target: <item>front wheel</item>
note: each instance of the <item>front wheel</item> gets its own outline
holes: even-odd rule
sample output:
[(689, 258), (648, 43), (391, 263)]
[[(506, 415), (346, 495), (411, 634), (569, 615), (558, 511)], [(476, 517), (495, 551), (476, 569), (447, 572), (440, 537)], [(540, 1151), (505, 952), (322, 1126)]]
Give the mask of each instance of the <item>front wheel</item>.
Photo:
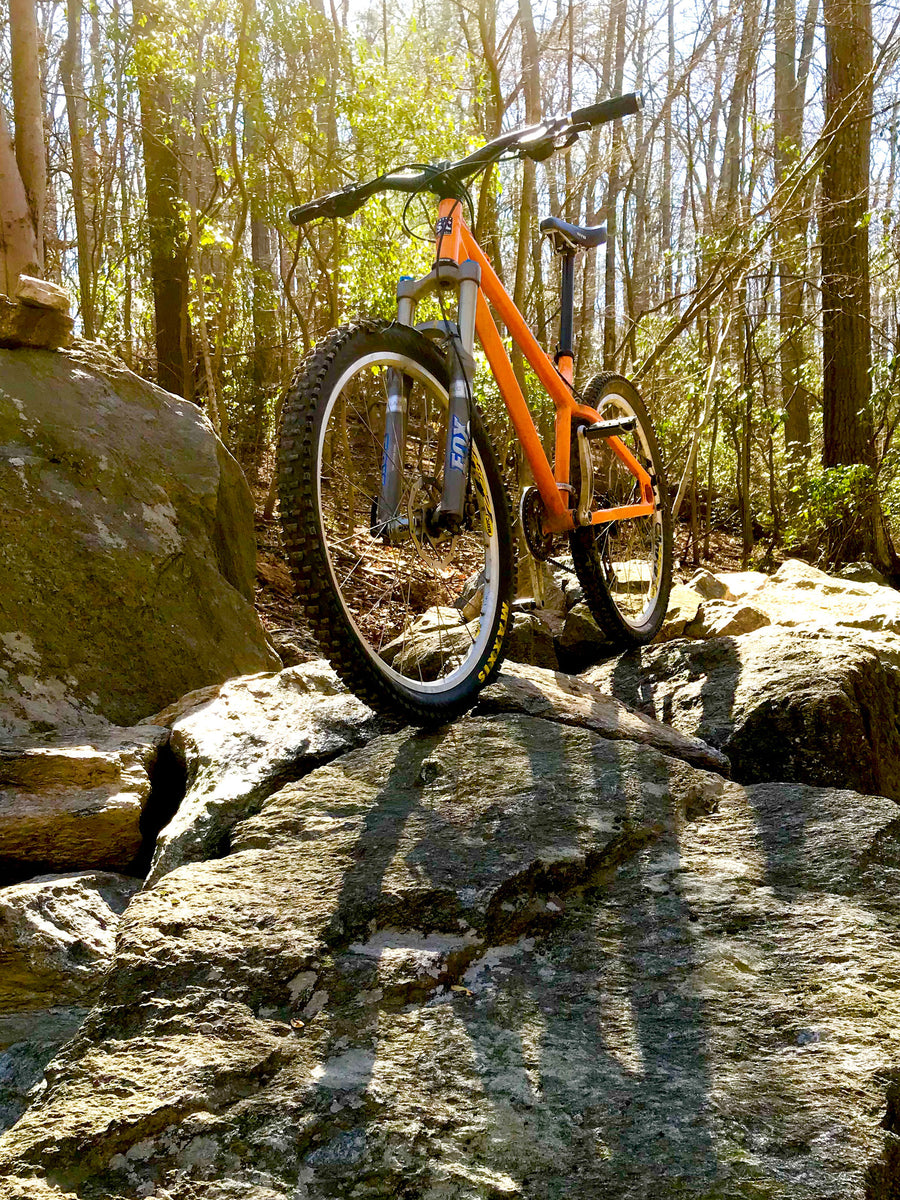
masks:
[[(577, 529), (570, 537), (574, 567), (590, 611), (610, 641), (621, 648), (648, 643), (658, 632), (667, 610), (672, 574), (672, 528), (665, 474), (656, 435), (646, 408), (634, 385), (619, 375), (602, 374), (595, 377), (584, 391), (584, 403), (598, 412), (602, 419), (634, 418), (634, 429), (620, 438), (649, 474), (653, 484), (654, 510), (649, 515)], [(590, 441), (594, 479), (594, 508), (621, 507), (641, 501), (639, 482), (613, 453), (605, 439)], [(578, 469), (577, 447), (573, 445), (573, 476)]]
[[(373, 707), (420, 723), (449, 718), (471, 706), (479, 690), (497, 673), (505, 646), (516, 574), (509, 511), (495, 459), (473, 406), (471, 434), (471, 465), (463, 518), (455, 529), (442, 528), (436, 517), (442, 492), (449, 381), (446, 360), (436, 346), (412, 328), (378, 321), (334, 330), (303, 362), (285, 400), (279, 466), (280, 509), (285, 546), (306, 618), (336, 670), (351, 689)], [(406, 409), (406, 445), (400, 468), (399, 506), (389, 528), (377, 519), (384, 456), (385, 416), (389, 393), (396, 397), (398, 377)]]

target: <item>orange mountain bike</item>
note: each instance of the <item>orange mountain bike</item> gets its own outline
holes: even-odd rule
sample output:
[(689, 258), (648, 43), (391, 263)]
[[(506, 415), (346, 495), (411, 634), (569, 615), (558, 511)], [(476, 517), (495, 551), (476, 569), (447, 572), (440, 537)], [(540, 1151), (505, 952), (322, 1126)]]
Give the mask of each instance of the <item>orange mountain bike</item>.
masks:
[[(645, 643), (657, 633), (668, 604), (672, 558), (670, 521), (661, 455), (647, 410), (633, 385), (616, 374), (598, 374), (579, 396), (573, 387), (574, 260), (578, 251), (605, 242), (605, 227), (580, 227), (551, 216), (540, 225), (562, 260), (561, 333), (554, 360), (543, 352), (466, 224), (467, 180), (498, 160), (526, 155), (540, 162), (593, 126), (640, 110), (638, 95), (617, 97), (500, 137), (458, 162), (407, 166), (293, 209), (288, 216), (298, 226), (319, 217), (347, 218), (377, 192), (429, 193), (439, 199), (434, 266), (425, 277), (400, 279), (396, 321), (362, 321), (334, 330), (304, 359), (285, 400), (279, 461), (280, 508), (285, 544), (308, 621), (340, 676), (365, 702), (421, 722), (449, 717), (469, 707), (500, 667), (510, 627), (515, 584), (515, 544), (502, 478), (475, 400), (475, 334), (481, 344), (534, 478), (520, 505), (521, 532), (532, 556), (546, 560), (561, 537), (567, 537), (575, 570), (592, 614), (613, 642), (621, 646)], [(551, 467), (489, 307), (490, 303), (555, 404), (555, 454)], [(444, 320), (415, 323), (419, 301), (436, 293)], [(455, 320), (447, 319), (447, 297), (456, 294)]]

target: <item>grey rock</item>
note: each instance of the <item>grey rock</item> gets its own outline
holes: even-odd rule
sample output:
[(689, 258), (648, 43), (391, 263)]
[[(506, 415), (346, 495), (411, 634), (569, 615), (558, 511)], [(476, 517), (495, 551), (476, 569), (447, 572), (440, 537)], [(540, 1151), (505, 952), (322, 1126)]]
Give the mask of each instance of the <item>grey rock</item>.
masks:
[(697, 593), (706, 600), (731, 600), (735, 598), (731, 593), (726, 582), (709, 571), (701, 568), (697, 570), (687, 583), (687, 587)]
[(574, 604), (567, 612), (563, 630), (556, 640), (557, 653), (561, 666), (567, 671), (573, 673), (582, 670), (613, 652), (611, 644), (605, 633), (598, 625), (590, 611), (588, 605), (583, 600)]
[(494, 683), (482, 691), (475, 711), (479, 713), (518, 712), (591, 730), (613, 740), (627, 740), (649, 745), (660, 751), (705, 769), (727, 774), (729, 769), (728, 757), (698, 739), (687, 737), (676, 730), (638, 712), (580, 678), (509, 662)]
[(298, 666), (310, 659), (310, 655), (305, 651), (291, 631), (278, 631), (270, 633), (270, 638), (284, 667)]
[(643, 712), (713, 745), (729, 756), (734, 777), (743, 782), (782, 780), (842, 787), (900, 799), (900, 673), (881, 650), (830, 632), (819, 635), (772, 626), (738, 637), (646, 647), (587, 671), (585, 680)]
[(512, 621), (506, 655), (508, 661), (554, 670), (558, 668), (558, 662), (553, 632), (541, 610), (529, 613), (515, 613)]
[(721, 637), (735, 637), (772, 624), (769, 616), (751, 603), (744, 601), (731, 601), (723, 599), (705, 600), (700, 606), (696, 617), (683, 630), (683, 637), (699, 639)]
[(37, 307), (25, 301), (13, 302), (5, 295), (0, 295), (0, 348), (36, 347), (54, 350), (70, 344), (74, 322), (68, 314), (49, 307)]
[(106, 872), (79, 872), (40, 876), (0, 890), (0, 1045), (7, 1044), (2, 1033), (4, 1016), (9, 1013), (39, 1011), (55, 1005), (82, 1002), (97, 989), (111, 959), (119, 917), (140, 885), (139, 879)]
[(715, 577), (726, 586), (733, 599), (738, 599), (751, 595), (766, 583), (769, 578), (765, 573), (757, 571), (742, 571), (740, 572), (718, 572)]
[(119, 918), (141, 883), (139, 879), (106, 872), (82, 872), (38, 877), (0, 890), (0, 1129), (12, 1124), (26, 1108), (33, 1089), (40, 1083), (46, 1063), (77, 1030), (97, 996), (112, 959)]
[(164, 1196), (169, 1200), (392, 1200), (401, 1194), (439, 1200), (678, 1197), (682, 1200), (862, 1200), (865, 1175), (881, 1167), (886, 1072), (895, 1054), (900, 825), (895, 804), (882, 798), (793, 785), (740, 787), (643, 747), (532, 717), (472, 717), (446, 730), (382, 737), (275, 793), (235, 831), (227, 858), (183, 865), (136, 898), (125, 914), (116, 962), (98, 1006), (53, 1066), (47, 1089), (0, 1142), (3, 1200)]
[(703, 598), (692, 589), (679, 584), (674, 584), (671, 589), (667, 612), (656, 639), (658, 643), (667, 642), (684, 636), (686, 627), (697, 618)]
[(33, 864), (33, 868), (60, 870), (88, 867), (123, 868), (132, 863), (142, 844), (141, 818), (151, 792), (151, 777), (161, 748), (168, 740), (168, 731), (152, 725), (123, 728), (108, 726), (45, 737), (39, 745), (21, 737), (0, 743), (0, 872), (18, 864)]
[(193, 692), (151, 719), (154, 724), (171, 729), (171, 747), (183, 762), (187, 773), (187, 791), (175, 815), (159, 835), (148, 880), (152, 883), (183, 863), (215, 856), (235, 823), (255, 811), (267, 797), (287, 781), (300, 778), (319, 765), (395, 726), (390, 720), (378, 716), (347, 690), (327, 662), (320, 659), (276, 673), (246, 676)]
[(22, 274), (20, 274), (15, 289), (15, 299), (21, 303), (39, 308), (47, 308), (68, 315), (71, 307), (71, 299), (66, 289), (49, 281)]
[(560, 565), (551, 565), (550, 569), (556, 584), (563, 594), (565, 607), (567, 611), (584, 600), (583, 590), (575, 572), (571, 556), (566, 555), (556, 560)]
[(813, 633), (824, 627), (836, 627), (895, 635), (900, 633), (900, 594), (895, 589), (874, 583), (833, 577), (799, 560), (788, 560), (752, 594), (752, 605), (768, 615), (773, 624), (798, 628)]
[(836, 577), (841, 579), (864, 583), (872, 583), (885, 587), (890, 587), (889, 580), (869, 562), (853, 562), (845, 565), (835, 572)]
[[(84, 1197), (136, 1194), (151, 1178), (174, 1197), (223, 1194), (220, 1181), (245, 1181), (289, 1192), (303, 1183), (309, 1196), (340, 1195), (351, 1170), (369, 1181), (361, 1195), (396, 1195), (404, 1179), (457, 1188), (456, 1195), (488, 1195), (486, 1181), (509, 1174), (498, 1162), (481, 1161), (491, 1134), (459, 1157), (459, 1179), (437, 1139), (411, 1113), (425, 1098), (394, 1094), (413, 1068), (432, 1097), (423, 1110), (438, 1129), (452, 1112), (450, 1141), (458, 1140), (475, 1104), (480, 1125), (485, 1114), (467, 1076), (473, 1062), (471, 1050), (459, 1057), (457, 1083), (446, 1070), (463, 1049), (455, 1006), (471, 1002), (462, 974), (481, 959), (559, 925), (568, 906), (654, 838), (715, 805), (725, 782), (649, 748), (522, 715), (467, 719), (443, 731), (384, 736), (270, 795), (256, 815), (237, 826), (226, 858), (181, 866), (137, 896), (123, 917), (116, 962), (101, 999), (72, 1045), (55, 1061), (48, 1088), (3, 1139), (0, 1166), (5, 1194), (15, 1196), (22, 1179), (58, 1179)], [(510, 1035), (497, 1027), (497, 1048)]]
[[(235, 460), (228, 454), (197, 407), (136, 377), (101, 348), (83, 345), (77, 352), (0, 351), (0, 487), (3, 493), (4, 534), (0, 554), (0, 736), (13, 736), (69, 725), (96, 726), (98, 716), (119, 725), (131, 725), (191, 689), (279, 665), (252, 606), (255, 563), (252, 496)], [(39, 316), (60, 318), (54, 311), (20, 306)]]

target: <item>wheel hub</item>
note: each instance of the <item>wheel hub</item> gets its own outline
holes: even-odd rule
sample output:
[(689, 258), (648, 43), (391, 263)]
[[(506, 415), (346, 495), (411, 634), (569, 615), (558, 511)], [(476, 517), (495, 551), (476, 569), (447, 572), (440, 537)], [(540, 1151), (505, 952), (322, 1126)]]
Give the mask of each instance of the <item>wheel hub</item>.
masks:
[(428, 477), (422, 477), (411, 486), (407, 508), (410, 537), (422, 562), (431, 564), (436, 559), (443, 566), (447, 566), (452, 557), (457, 538), (436, 519), (441, 493), (438, 481)]

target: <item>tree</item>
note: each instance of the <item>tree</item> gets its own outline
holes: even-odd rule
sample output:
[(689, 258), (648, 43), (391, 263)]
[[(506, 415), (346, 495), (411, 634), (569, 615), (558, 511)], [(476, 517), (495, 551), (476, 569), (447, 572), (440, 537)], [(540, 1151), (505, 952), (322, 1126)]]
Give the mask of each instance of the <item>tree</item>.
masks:
[(46, 197), (46, 169), (37, 28), (34, 0), (10, 0), (9, 19), (12, 67), (12, 88), (15, 125), (15, 142), (14, 147), (5, 113), (0, 104), (0, 283), (7, 294), (12, 295), (20, 273), (40, 274), (43, 266), (43, 226)]
[[(802, 332), (804, 280), (803, 273), (808, 216), (800, 204), (795, 204), (791, 212), (784, 214), (779, 232), (779, 266), (782, 404), (784, 413), (784, 437), (789, 456), (800, 463), (810, 455), (809, 394), (803, 378), (805, 352)], [(797, 53), (796, 0), (776, 0), (774, 16), (775, 50), (775, 69), (774, 124), (776, 180), (783, 185), (799, 160), (802, 147), (803, 111), (806, 84), (813, 43), (812, 37), (818, 0), (810, 0), (798, 59)]]
[(67, 36), (60, 66), (65, 91), (72, 173), (72, 193), (77, 245), (81, 319), (85, 338), (92, 339), (95, 335), (95, 327), (91, 265), (92, 261), (90, 228), (86, 206), (86, 186), (83, 145), (87, 132), (84, 97), (84, 85), (81, 46), (81, 25), (82, 9), (81, 0), (67, 0)]
[(13, 295), (18, 277), (21, 273), (34, 273), (38, 271), (37, 244), (32, 217), (25, 189), (18, 166), (12, 140), (3, 108), (0, 104), (0, 291), (8, 295)]
[(134, 13), (139, 54), (139, 85), (142, 126), (142, 142), (146, 183), (146, 209), (155, 320), (156, 370), (158, 384), (168, 390), (189, 397), (193, 395), (191, 337), (189, 322), (188, 240), (183, 213), (183, 188), (178, 151), (178, 130), (170, 88), (164, 71), (165, 51), (160, 15), (153, 0), (134, 0)]
[[(825, 134), (828, 143), (823, 164), (820, 213), (823, 356), (823, 463), (826, 468), (863, 465), (875, 474), (877, 466), (871, 411), (871, 353), (868, 210), (872, 91), (872, 44), (871, 11), (867, 0), (825, 0), (823, 9), (826, 33)], [(894, 572), (898, 564), (885, 527), (877, 497), (867, 498), (862, 515), (849, 514), (838, 554), (844, 559), (870, 554), (880, 567)]]

